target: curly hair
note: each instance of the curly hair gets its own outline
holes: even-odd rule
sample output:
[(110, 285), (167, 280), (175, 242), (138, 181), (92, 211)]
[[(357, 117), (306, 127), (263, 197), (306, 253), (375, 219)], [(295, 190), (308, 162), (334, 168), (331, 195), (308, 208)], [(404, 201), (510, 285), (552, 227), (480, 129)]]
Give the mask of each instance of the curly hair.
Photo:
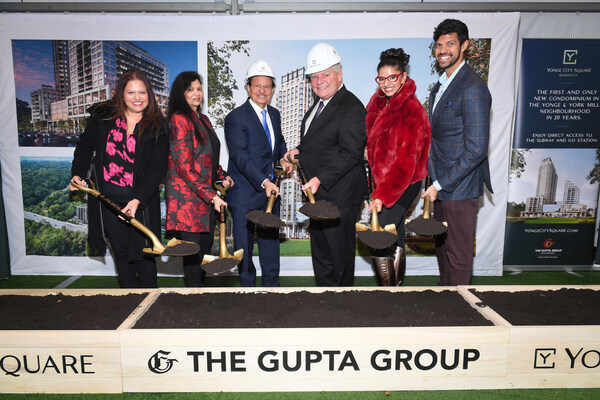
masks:
[(402, 48), (390, 48), (380, 53), (380, 61), (377, 67), (377, 72), (381, 68), (385, 66), (389, 66), (394, 67), (401, 72), (405, 72), (410, 59), (410, 55), (406, 54)]

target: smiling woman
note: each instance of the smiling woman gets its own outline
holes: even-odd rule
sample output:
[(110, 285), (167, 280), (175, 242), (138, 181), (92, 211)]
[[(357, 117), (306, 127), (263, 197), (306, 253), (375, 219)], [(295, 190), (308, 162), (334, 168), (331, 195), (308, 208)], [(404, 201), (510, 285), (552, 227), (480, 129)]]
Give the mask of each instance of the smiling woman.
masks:
[(204, 286), (205, 272), (201, 267), (203, 256), (210, 253), (213, 240), (215, 217), (214, 210), (221, 211), (227, 204), (217, 193), (213, 186), (217, 180), (229, 179), (219, 164), (220, 143), (207, 116), (201, 113), (201, 107), (204, 96), (201, 77), (196, 71), (184, 71), (177, 76), (171, 89), (168, 110), (168, 117), (171, 123), (170, 140), (170, 150), (166, 186), (166, 204), (167, 208), (166, 229), (180, 239), (196, 243), (200, 246), (200, 253), (183, 257), (183, 268), (186, 285), (192, 287)]
[(379, 87), (367, 106), (367, 155), (374, 183), (369, 210), (373, 213), (379, 213), (379, 220), (383, 226), (390, 224), (395, 224), (398, 237), (392, 248), (381, 250), (372, 250), (372, 261), (381, 285), (386, 286), (400, 285), (403, 280), (406, 267), (405, 231), (404, 224), (405, 214), (419, 192), (421, 187), (421, 182), (427, 174), (427, 161), (431, 132), (426, 112), (415, 95), (417, 85), (408, 75), (406, 70), (410, 57), (402, 48), (390, 48), (381, 53), (375, 80)]
[[(155, 99), (151, 84), (143, 72), (139, 70), (128, 70), (119, 78), (113, 99), (94, 105), (89, 111), (91, 117), (74, 153), (70, 180), (80, 186), (87, 186), (82, 177), (86, 177), (91, 164), (93, 167), (91, 177), (103, 194), (117, 204), (123, 213), (128, 214), (147, 225), (156, 236), (160, 236), (160, 211), (158, 187), (166, 172), (168, 149), (168, 140), (166, 134), (166, 122)], [(91, 196), (88, 200), (89, 246), (102, 255), (106, 250), (105, 235), (109, 240), (122, 287), (157, 287), (156, 263), (154, 257), (143, 253), (146, 237), (131, 225), (127, 224), (108, 208)], [(72, 192), (77, 189), (71, 185)]]

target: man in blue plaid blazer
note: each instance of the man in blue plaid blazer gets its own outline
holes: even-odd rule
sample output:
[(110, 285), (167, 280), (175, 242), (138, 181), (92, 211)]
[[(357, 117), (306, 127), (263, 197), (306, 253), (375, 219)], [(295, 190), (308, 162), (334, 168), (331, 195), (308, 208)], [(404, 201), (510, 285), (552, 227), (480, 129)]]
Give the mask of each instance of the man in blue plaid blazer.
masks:
[(433, 88), (430, 97), (430, 119), (432, 131), (432, 138), (428, 168), (432, 183), (423, 193), (422, 197), (429, 196), (434, 203), (434, 219), (448, 222), (448, 233), (436, 236), (436, 253), (440, 274), (440, 285), (469, 285), (473, 267), (473, 247), (479, 201), (484, 185), (492, 192), (488, 160), (488, 151), (491, 96), (486, 84), (473, 68), (466, 63), (464, 54), (469, 45), (467, 25), (458, 20), (448, 19), (440, 23), (434, 31), (435, 55), (439, 66), (445, 71)]

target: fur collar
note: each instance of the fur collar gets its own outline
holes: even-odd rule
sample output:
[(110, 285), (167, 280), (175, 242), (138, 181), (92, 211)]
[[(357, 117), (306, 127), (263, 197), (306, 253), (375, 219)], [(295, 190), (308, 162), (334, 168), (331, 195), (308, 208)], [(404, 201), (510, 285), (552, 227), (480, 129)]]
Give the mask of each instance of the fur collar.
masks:
[(113, 119), (116, 115), (116, 108), (108, 102), (101, 102), (92, 105), (87, 111), (93, 118), (101, 120)]

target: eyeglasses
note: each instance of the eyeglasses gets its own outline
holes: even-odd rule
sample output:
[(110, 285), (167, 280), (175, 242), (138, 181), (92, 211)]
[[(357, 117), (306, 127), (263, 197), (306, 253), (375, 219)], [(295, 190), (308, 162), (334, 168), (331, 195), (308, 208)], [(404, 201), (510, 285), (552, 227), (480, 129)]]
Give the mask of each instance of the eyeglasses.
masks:
[(404, 73), (405, 72), (398, 74), (393, 74), (386, 77), (378, 76), (375, 78), (375, 82), (379, 84), (383, 84), (387, 80), (391, 83), (393, 83), (397, 81)]
[(271, 85), (267, 85), (253, 84), (252, 83), (251, 88), (256, 91), (261, 91), (259, 90), (264, 89), (265, 91), (269, 91), (273, 89), (273, 86)]

